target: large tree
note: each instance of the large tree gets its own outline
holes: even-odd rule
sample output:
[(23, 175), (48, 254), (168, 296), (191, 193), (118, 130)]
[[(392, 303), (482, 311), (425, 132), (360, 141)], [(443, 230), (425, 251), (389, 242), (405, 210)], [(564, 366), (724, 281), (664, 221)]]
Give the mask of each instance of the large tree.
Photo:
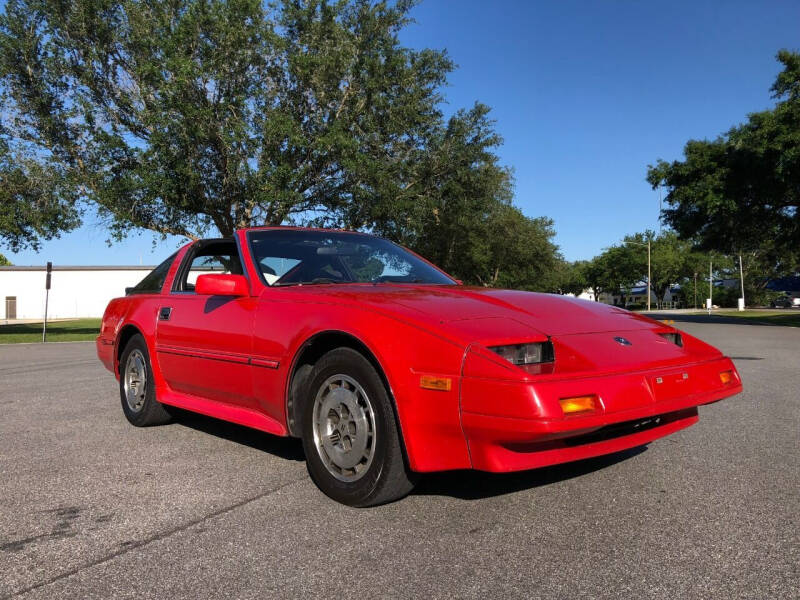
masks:
[(285, 1), (272, 8), (257, 0), (114, 1), (110, 0), (10, 0), (0, 22), (0, 73), (4, 85), (4, 138), (13, 151), (22, 151), (46, 173), (58, 169), (62, 185), (72, 185), (65, 199), (81, 198), (97, 204), (119, 237), (135, 226), (195, 238), (213, 227), (223, 234), (253, 222), (280, 223), (293, 217), (331, 211), (335, 221), (342, 207), (374, 197), (375, 188), (391, 177), (402, 189), (432, 126), (441, 119), (439, 89), (453, 65), (443, 52), (411, 50), (400, 45), (396, 34), (408, 20), (409, 3)]
[(590, 284), (601, 291), (621, 295), (623, 303), (634, 286), (646, 284), (648, 277), (648, 239), (650, 243), (650, 267), (651, 287), (659, 305), (665, 294), (672, 285), (681, 284), (708, 265), (708, 255), (697, 251), (690, 242), (680, 239), (674, 231), (666, 230), (659, 234), (649, 231), (628, 235), (618, 244), (609, 247), (583, 267), (583, 271)]
[(729, 254), (746, 254), (764, 275), (794, 271), (800, 267), (800, 73), (800, 54), (782, 49), (777, 56), (783, 67), (771, 89), (778, 102), (773, 109), (750, 114), (746, 123), (736, 126), (715, 140), (690, 140), (685, 147), (683, 160), (668, 163), (662, 160), (649, 168), (647, 178), (654, 188), (664, 184), (668, 190), (663, 218), (682, 238), (695, 240), (701, 248)]
[(556, 263), (554, 270), (555, 280), (555, 284), (552, 291), (556, 291), (560, 294), (571, 294), (577, 297), (588, 288), (591, 287), (587, 279), (587, 272), (589, 261), (580, 260), (572, 262), (561, 260)]
[(547, 289), (557, 254), (550, 220), (528, 218), (512, 205), (512, 176), (493, 153), (501, 141), (481, 103), (443, 118), (441, 90), (453, 65), (444, 51), (406, 49), (397, 34), (408, 22), (412, 1), (376, 2), (369, 0), (281, 0), (267, 5), (259, 0), (74, 0), (10, 0), (0, 18), (0, 91), (3, 95), (0, 179), (15, 182), (9, 217), (0, 212), (0, 236), (12, 245), (31, 244), (79, 224), (82, 210), (96, 210), (117, 239), (138, 228), (195, 238), (215, 231), (228, 236), (235, 228), (255, 224), (301, 223), (372, 230), (413, 247), (470, 283)]
[[(49, 208), (62, 210), (65, 219), (73, 219), (82, 202), (97, 207), (118, 238), (134, 227), (195, 238), (213, 228), (226, 235), (235, 228), (255, 223), (308, 222), (396, 230), (399, 216), (434, 201), (454, 175), (439, 91), (453, 65), (444, 51), (406, 49), (398, 41), (398, 31), (407, 24), (411, 2), (288, 0), (267, 5), (258, 0), (115, 1), (111, 0), (10, 0), (0, 20), (0, 71), (4, 104), (2, 137), (10, 154), (27, 157), (33, 169), (58, 182)], [(506, 174), (491, 154), (468, 168), (493, 172), (495, 187), (481, 191), (493, 197), (500, 195)], [(460, 134), (479, 154), (493, 144), (492, 136), (474, 129)], [(486, 109), (476, 106), (477, 120), (469, 111), (458, 113), (450, 128), (478, 127)]]
[(680, 284), (688, 277), (693, 277), (694, 272), (700, 272), (707, 263), (707, 255), (697, 252), (692, 243), (686, 240), (682, 240), (674, 231), (667, 230), (657, 235), (650, 231), (626, 236), (623, 243), (635, 257), (631, 260), (635, 268), (637, 282), (647, 281), (647, 240), (650, 240), (651, 255), (650, 260), (651, 266), (650, 270), (651, 288), (656, 298), (656, 303), (659, 308), (666, 293), (673, 285)]

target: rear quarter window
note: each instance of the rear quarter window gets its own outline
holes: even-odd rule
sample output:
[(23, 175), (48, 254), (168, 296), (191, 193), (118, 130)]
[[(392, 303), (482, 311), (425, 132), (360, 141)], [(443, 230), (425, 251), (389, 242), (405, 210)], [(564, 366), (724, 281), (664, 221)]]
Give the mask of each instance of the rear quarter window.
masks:
[(127, 292), (128, 295), (137, 294), (155, 294), (160, 293), (172, 264), (177, 256), (176, 252), (160, 264), (135, 286)]

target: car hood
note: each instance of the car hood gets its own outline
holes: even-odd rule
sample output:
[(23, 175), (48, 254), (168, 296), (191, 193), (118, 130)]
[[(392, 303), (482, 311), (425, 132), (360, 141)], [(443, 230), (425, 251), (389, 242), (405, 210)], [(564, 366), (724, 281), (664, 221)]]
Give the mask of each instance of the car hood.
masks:
[(339, 285), (292, 287), (301, 295), (323, 296), (328, 301), (351, 303), (390, 313), (415, 321), (422, 321), (438, 329), (445, 329), (463, 338), (485, 339), (489, 333), (504, 337), (531, 330), (550, 336), (564, 336), (590, 333), (631, 331), (659, 327), (653, 320), (606, 304), (557, 295), (521, 291), (459, 286), (408, 285), (388, 284), (366, 285)]

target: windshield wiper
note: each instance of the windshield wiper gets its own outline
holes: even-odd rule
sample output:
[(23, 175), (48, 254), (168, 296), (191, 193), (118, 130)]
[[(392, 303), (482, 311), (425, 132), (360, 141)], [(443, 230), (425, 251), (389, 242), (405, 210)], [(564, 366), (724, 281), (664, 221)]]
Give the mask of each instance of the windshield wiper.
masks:
[(356, 283), (355, 281), (339, 280), (321, 277), (309, 281), (291, 282), (282, 282), (278, 281), (272, 284), (272, 287), (306, 285), (329, 284), (341, 284)]

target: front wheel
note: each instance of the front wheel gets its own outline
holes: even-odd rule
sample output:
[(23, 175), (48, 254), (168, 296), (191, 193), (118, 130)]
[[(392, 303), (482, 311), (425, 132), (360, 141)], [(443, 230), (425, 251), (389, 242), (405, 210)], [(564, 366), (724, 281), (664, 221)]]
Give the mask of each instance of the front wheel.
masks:
[(360, 353), (349, 348), (339, 348), (324, 355), (314, 367), (306, 391), (302, 428), (302, 436), (309, 474), (317, 486), (328, 496), (344, 504), (359, 507), (373, 506), (398, 499), (406, 495), (413, 489), (415, 477), (406, 466), (393, 408), (384, 384), (372, 364)]

